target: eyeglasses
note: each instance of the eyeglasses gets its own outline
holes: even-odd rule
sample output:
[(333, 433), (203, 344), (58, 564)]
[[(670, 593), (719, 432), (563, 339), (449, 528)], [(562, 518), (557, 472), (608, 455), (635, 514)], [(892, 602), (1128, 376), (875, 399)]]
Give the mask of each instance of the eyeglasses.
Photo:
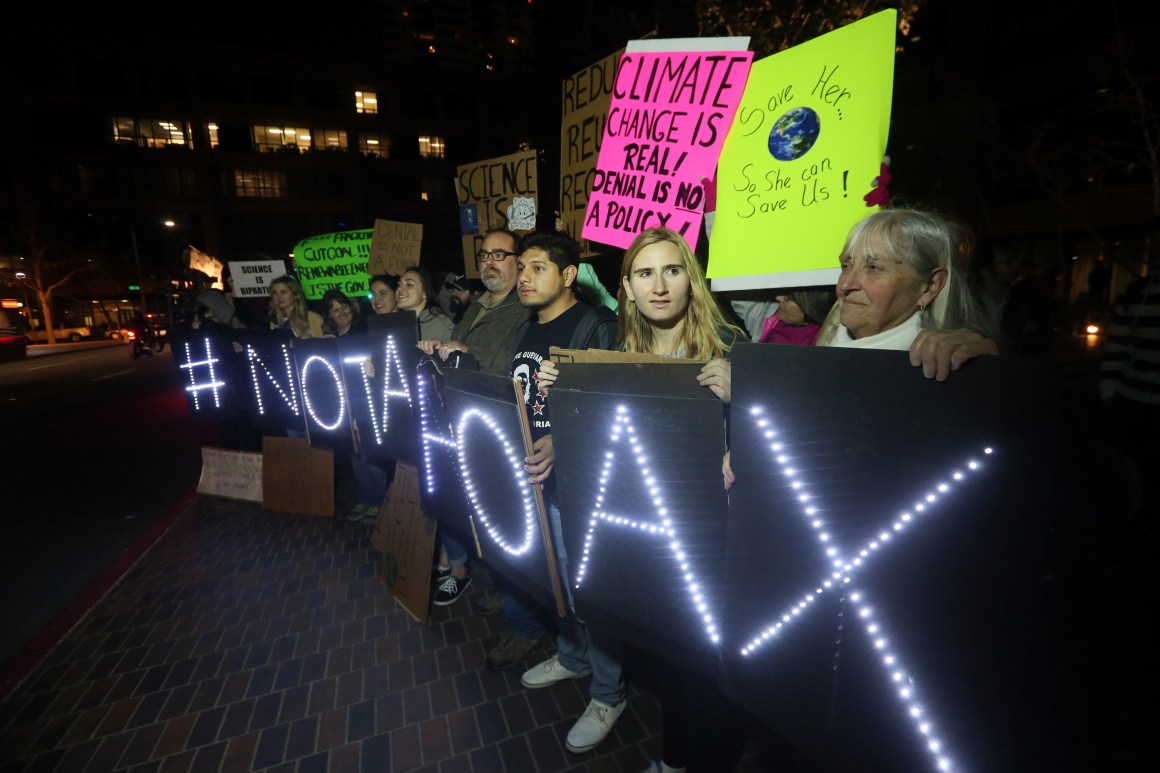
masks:
[(481, 251), (476, 253), (477, 264), (482, 264), (488, 260), (490, 260), (495, 263), (499, 263), (505, 260), (509, 257), (514, 257), (515, 253), (502, 250), (486, 251)]

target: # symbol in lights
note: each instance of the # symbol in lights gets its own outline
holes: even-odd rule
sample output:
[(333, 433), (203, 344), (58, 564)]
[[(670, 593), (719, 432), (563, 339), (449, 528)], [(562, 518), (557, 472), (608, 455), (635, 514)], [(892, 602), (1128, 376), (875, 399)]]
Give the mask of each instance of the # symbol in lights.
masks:
[[(720, 634), (708, 603), (701, 591), (679, 539), (645, 455), (642, 450), (625, 406), (619, 406), (612, 428), (609, 449), (606, 453), (598, 485), (598, 493), (589, 522), (574, 587), (580, 588), (584, 580), (597, 530), (609, 527), (630, 528), (666, 541), (680, 568), (688, 594), (710, 640), (719, 644)], [(610, 448), (623, 443), (628, 443), (639, 474), (639, 478), (647, 489), (655, 514), (655, 520), (641, 520), (609, 512), (605, 505), (605, 497), (610, 476), (617, 454)]]
[[(930, 515), (942, 498), (951, 493), (972, 475), (984, 468), (978, 460), (970, 459), (920, 495), (910, 509), (899, 514), (867, 543), (847, 552), (833, 540), (800, 472), (796, 470), (784, 444), (760, 408), (754, 408), (751, 413), (775, 463), (775, 469), (787, 480), (801, 507), (801, 514), (815, 533), (828, 565), (828, 574), (746, 643), (740, 651), (743, 656), (751, 656), (774, 641), (820, 597), (827, 592), (846, 593), (857, 609), (857, 617), (870, 639), (888, 676), (890, 685), (901, 702), (937, 769), (945, 771), (956, 769), (935, 730), (935, 724), (919, 698), (915, 680), (886, 631), (886, 625), (855, 582), (855, 573), (882, 554), (889, 544), (898, 539), (921, 518)], [(993, 448), (983, 448), (983, 455), (992, 455)]]
[[(184, 362), (180, 363), (180, 368), (187, 371), (191, 384), (184, 389), (192, 396), (195, 411), (201, 411), (201, 406), (198, 393), (210, 389), (215, 408), (221, 408), (221, 401), (219, 391), (225, 387), (226, 383), (219, 378), (216, 372), (216, 364), (221, 361), (214, 354), (210, 338), (204, 338), (205, 358), (194, 362), (191, 343), (187, 341), (184, 345)], [(199, 382), (195, 369), (206, 369), (209, 381)]]

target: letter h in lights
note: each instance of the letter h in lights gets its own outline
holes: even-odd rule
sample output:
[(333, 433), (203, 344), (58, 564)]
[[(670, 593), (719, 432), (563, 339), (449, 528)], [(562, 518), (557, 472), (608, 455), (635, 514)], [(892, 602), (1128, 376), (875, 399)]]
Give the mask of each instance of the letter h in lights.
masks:
[[(855, 575), (920, 518), (929, 515), (937, 503), (971, 474), (983, 468), (980, 462), (971, 458), (960, 468), (952, 470), (946, 479), (934, 482), (930, 489), (919, 496), (910, 510), (901, 513), (864, 545), (845, 553), (828, 532), (821, 508), (816, 504), (800, 471), (795, 468), (786, 445), (760, 407), (754, 407), (750, 413), (770, 452), (775, 472), (786, 479), (798, 502), (805, 521), (815, 533), (829, 569), (826, 576), (751, 638), (740, 650), (740, 655), (749, 657), (781, 636), (786, 628), (805, 613), (826, 592), (841, 594), (855, 604), (858, 619), (869, 637), (889, 678), (889, 684), (901, 702), (930, 755), (936, 769), (946, 771), (956, 769), (936, 735), (933, 721), (919, 699), (913, 674), (902, 662), (897, 646), (888, 638), (883, 621), (856, 585)], [(993, 454), (993, 448), (983, 448), (984, 455)]]
[[(666, 542), (679, 567), (690, 600), (697, 613), (709, 639), (715, 644), (720, 643), (720, 634), (709, 604), (701, 590), (649, 466), (648, 460), (641, 447), (625, 406), (618, 406), (598, 485), (598, 493), (590, 518), (574, 583), (578, 590), (583, 584), (598, 530), (628, 528)], [(648, 519), (614, 513), (604, 504), (608, 485), (618, 454), (613, 448), (627, 443), (640, 480), (647, 490), (656, 518)], [(622, 469), (629, 469), (629, 465), (622, 465)]]
[[(202, 409), (200, 394), (208, 389), (212, 397), (214, 408), (222, 408), (222, 396), (221, 391), (226, 387), (226, 383), (217, 375), (217, 367), (220, 363), (220, 359), (215, 355), (211, 339), (207, 337), (200, 341), (204, 344), (205, 358), (194, 362), (193, 355), (193, 342), (187, 340), (182, 348), (184, 359), (179, 364), (180, 369), (186, 371), (189, 377), (190, 384), (184, 389), (192, 399), (194, 411), (199, 413)], [(198, 375), (199, 371), (204, 371), (208, 381), (198, 382)]]

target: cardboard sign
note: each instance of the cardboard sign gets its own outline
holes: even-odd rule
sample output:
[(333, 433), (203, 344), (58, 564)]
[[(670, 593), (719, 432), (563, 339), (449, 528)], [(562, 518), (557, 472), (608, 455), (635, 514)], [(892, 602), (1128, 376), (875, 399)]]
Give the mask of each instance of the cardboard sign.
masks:
[(278, 260), (268, 261), (229, 261), (230, 274), (233, 282), (234, 295), (239, 298), (256, 297), (269, 297), (269, 283), (274, 279), (287, 274), (285, 261)]
[(470, 278), (478, 278), (479, 274), (475, 256), (485, 233), (493, 227), (506, 227), (515, 232), (529, 232), (535, 230), (538, 207), (538, 192), (536, 150), (530, 150), (457, 167), (456, 187), (459, 204), (465, 275)]
[(203, 466), (197, 489), (199, 494), (256, 502), (261, 502), (263, 498), (262, 481), (263, 457), (261, 453), (242, 452), (208, 447), (202, 447)]
[(743, 92), (753, 54), (748, 51), (694, 51), (628, 52), (622, 55), (614, 81), (612, 98), (582, 231), (584, 238), (627, 249), (637, 234), (650, 227), (666, 226), (682, 234), (691, 247), (695, 248), (701, 224), (704, 192), (701, 180), (713, 177), (719, 153)]
[(306, 238), (295, 245), (293, 252), (298, 279), (308, 300), (320, 300), (328, 290), (338, 290), (350, 297), (366, 296), (369, 291), (369, 280), (368, 267), (373, 230), (366, 229), (318, 235)]
[(436, 536), (436, 523), (424, 514), (420, 506), (418, 471), (413, 465), (401, 462), (396, 465), (394, 478), (385, 505), (381, 510), (371, 536), (372, 544), (383, 553), (380, 578), (403, 608), (420, 623), (426, 623), (429, 611), (432, 573), (431, 567)]
[(700, 361), (691, 359), (670, 357), (648, 353), (633, 353), (596, 349), (580, 350), (551, 347), (549, 351), (551, 361), (559, 363), (619, 363), (623, 364), (638, 363), (672, 364), (681, 363), (699, 363), (703, 364), (708, 361)]
[[(1013, 757), (1033, 711), (1025, 682), (1041, 597), (1048, 514), (1058, 513), (1071, 485), (1059, 473), (1054, 374), (1046, 364), (1025, 358), (980, 357), (942, 383), (931, 382), (909, 364), (908, 353), (741, 343), (733, 352), (730, 509), (725, 583), (714, 588), (710, 611), (725, 616), (722, 684), (731, 697), (793, 744), (824, 770), (1018, 770)], [(761, 593), (752, 593), (754, 571), (760, 574)]]
[(622, 49), (565, 79), (562, 84), (562, 120), (560, 156), (561, 170), (559, 213), (565, 231), (580, 242), (582, 257), (594, 254), (587, 239), (580, 238), (583, 222), (605, 128), (617, 66), (623, 53)]
[(852, 225), (872, 212), (862, 200), (880, 169), (887, 142), (891, 102), (897, 11), (884, 11), (755, 63), (720, 159), (716, 181), (717, 201), (707, 274), (715, 291), (832, 284), (837, 279), (839, 252)]
[(263, 505), (267, 509), (299, 514), (326, 516), (334, 516), (334, 469), (333, 452), (329, 449), (312, 447), (306, 438), (268, 436), (263, 439), (262, 470)]
[(379, 219), (375, 219), (370, 249), (368, 273), (372, 276), (382, 274), (401, 275), (406, 268), (420, 264), (420, 256), (423, 233), (423, 225)]

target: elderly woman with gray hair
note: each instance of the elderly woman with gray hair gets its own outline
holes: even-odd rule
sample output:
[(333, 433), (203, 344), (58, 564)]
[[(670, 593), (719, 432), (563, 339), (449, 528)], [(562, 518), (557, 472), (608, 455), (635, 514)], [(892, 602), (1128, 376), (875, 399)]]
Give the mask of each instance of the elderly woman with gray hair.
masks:
[(941, 343), (948, 353), (957, 346), (974, 341), (958, 358), (944, 363), (953, 370), (972, 356), (995, 351), (993, 330), (974, 286), (969, 282), (966, 264), (971, 256), (973, 240), (967, 228), (935, 214), (909, 209), (888, 209), (870, 215), (853, 227), (840, 256), (841, 271), (836, 286), (838, 301), (824, 323), (816, 345), (912, 351), (912, 364), (923, 364), (922, 352), (928, 346), (937, 351)]

